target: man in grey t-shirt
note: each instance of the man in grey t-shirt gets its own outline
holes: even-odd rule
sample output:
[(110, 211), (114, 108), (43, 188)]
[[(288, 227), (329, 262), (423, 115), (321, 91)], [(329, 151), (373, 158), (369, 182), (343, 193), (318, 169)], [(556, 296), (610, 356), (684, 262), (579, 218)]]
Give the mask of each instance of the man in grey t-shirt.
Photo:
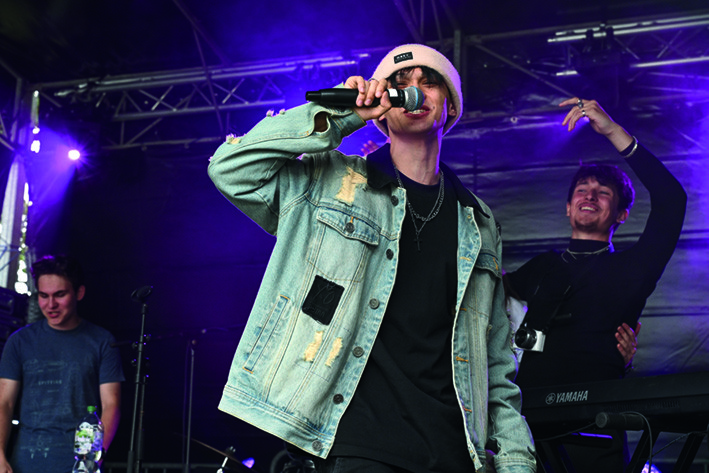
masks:
[[(41, 471), (56, 473), (70, 473), (73, 465), (73, 435), (77, 422), (85, 415), (88, 404), (98, 406), (104, 429), (103, 449), (108, 449), (117, 429), (120, 413), (120, 384), (124, 379), (118, 349), (110, 345), (115, 341), (108, 331), (80, 318), (77, 311), (77, 303), (85, 294), (81, 269), (77, 262), (64, 256), (47, 256), (37, 261), (31, 268), (37, 289), (39, 306), (44, 318), (15, 332), (8, 340), (0, 360), (0, 473), (34, 473)], [(6, 455), (13, 417), (19, 418), (19, 426), (11, 454)]]

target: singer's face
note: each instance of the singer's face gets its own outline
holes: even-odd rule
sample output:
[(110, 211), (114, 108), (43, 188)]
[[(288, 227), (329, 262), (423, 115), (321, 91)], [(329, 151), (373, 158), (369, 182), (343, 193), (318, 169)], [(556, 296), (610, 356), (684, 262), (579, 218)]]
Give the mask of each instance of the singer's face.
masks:
[(416, 67), (396, 74), (392, 85), (400, 90), (410, 86), (418, 87), (423, 93), (425, 98), (424, 104), (420, 109), (413, 111), (407, 111), (403, 108), (393, 108), (385, 114), (389, 129), (390, 135), (405, 134), (441, 134), (449, 115), (454, 116), (456, 112), (450, 100), (450, 95), (447, 87), (442, 80), (438, 81), (423, 72), (421, 68)]
[(38, 302), (41, 312), (47, 320), (50, 327), (59, 330), (70, 330), (77, 327), (79, 323), (79, 318), (77, 312), (77, 302), (83, 298), (85, 290), (84, 286), (80, 286), (76, 292), (71, 283), (65, 278), (59, 275), (47, 274), (39, 276), (37, 283), (38, 289)]

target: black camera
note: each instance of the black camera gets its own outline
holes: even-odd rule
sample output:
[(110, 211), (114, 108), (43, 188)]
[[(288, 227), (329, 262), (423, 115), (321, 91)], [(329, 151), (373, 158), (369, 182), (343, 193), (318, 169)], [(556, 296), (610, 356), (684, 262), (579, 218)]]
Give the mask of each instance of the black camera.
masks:
[(542, 352), (544, 346), (546, 335), (541, 331), (530, 328), (526, 326), (522, 326), (515, 332), (514, 339), (514, 347), (524, 350), (531, 351)]

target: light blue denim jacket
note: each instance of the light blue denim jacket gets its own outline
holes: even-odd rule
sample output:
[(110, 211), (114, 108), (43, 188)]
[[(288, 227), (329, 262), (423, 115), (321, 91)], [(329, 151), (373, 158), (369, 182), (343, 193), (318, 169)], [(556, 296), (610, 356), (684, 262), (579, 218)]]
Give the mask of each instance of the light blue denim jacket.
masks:
[[(219, 408), (312, 454), (325, 458), (333, 445), (338, 423), (353, 395), (372, 348), (396, 278), (399, 240), (405, 213), (406, 191), (397, 186), (387, 147), (365, 159), (334, 151), (343, 138), (366, 124), (351, 110), (334, 109), (310, 103), (265, 118), (243, 137), (229, 139), (217, 149), (209, 164), (208, 173), (219, 190), (239, 209), (277, 239), (257, 297), (234, 358)], [(454, 179), (459, 200), (458, 221), (458, 284), (451, 361), (470, 454), (477, 471), (484, 471), (486, 445), (496, 452), (495, 463), (498, 473), (529, 472), (535, 469), (531, 434), (521, 413), (520, 389), (513, 383), (517, 367), (511, 344), (509, 323), (503, 307), (500, 258), (501, 240), (489, 208), (467, 191), (450, 171), (445, 174)], [(344, 288), (331, 320), (325, 325), (301, 310), (316, 276)], [(314, 133), (314, 116), (321, 112), (328, 114), (328, 130)]]

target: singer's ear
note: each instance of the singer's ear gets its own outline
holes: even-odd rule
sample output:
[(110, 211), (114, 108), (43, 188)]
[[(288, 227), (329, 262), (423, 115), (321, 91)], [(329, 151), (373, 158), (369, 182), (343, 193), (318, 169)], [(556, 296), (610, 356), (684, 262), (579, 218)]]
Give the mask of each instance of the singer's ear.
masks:
[(458, 116), (457, 115), (458, 113), (452, 100), (449, 100), (448, 107), (448, 115), (452, 117)]

